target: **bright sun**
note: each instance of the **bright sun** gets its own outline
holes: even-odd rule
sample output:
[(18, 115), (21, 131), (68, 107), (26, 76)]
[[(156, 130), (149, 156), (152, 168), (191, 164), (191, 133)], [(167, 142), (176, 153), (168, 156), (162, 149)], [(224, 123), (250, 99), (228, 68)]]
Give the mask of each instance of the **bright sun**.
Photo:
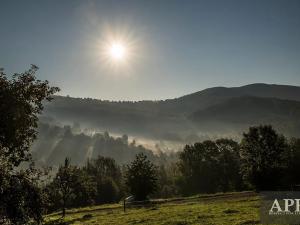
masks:
[(97, 44), (97, 48), (95, 52), (100, 58), (101, 64), (107, 69), (117, 74), (126, 74), (130, 72), (133, 66), (137, 61), (138, 57), (137, 52), (137, 45), (138, 41), (134, 37), (133, 35), (125, 33), (125, 34), (120, 33), (116, 34), (112, 32), (104, 32), (105, 35), (99, 40)]
[(121, 43), (119, 43), (115, 42), (117, 43), (112, 43), (109, 47), (109, 53), (110, 57), (114, 60), (124, 60), (126, 57), (126, 47)]

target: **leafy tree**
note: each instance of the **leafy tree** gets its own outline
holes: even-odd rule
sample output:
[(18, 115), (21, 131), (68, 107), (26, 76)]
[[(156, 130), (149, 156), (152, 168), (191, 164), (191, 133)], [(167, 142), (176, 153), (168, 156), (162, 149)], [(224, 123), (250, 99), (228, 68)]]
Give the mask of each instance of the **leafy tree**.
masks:
[(62, 217), (65, 217), (65, 214), (66, 208), (71, 200), (71, 198), (74, 198), (74, 194), (75, 192), (73, 188), (74, 187), (73, 183), (76, 182), (74, 173), (76, 168), (70, 165), (70, 159), (66, 158), (63, 166), (60, 166), (57, 173), (50, 186), (50, 198), (52, 198), (55, 203), (53, 204), (57, 204), (61, 207), (62, 211)]
[(183, 151), (179, 155), (178, 168), (181, 174), (178, 181), (178, 184), (183, 194), (187, 195), (199, 193), (210, 193), (218, 191), (222, 191), (225, 192), (231, 190), (238, 190), (242, 188), (241, 176), (239, 172), (240, 170), (239, 144), (231, 139), (219, 139), (215, 141), (206, 140), (202, 142), (196, 143), (193, 145), (186, 145)]
[(120, 198), (120, 187), (112, 178), (108, 177), (105, 178), (104, 177), (98, 185), (97, 184), (98, 189), (98, 193), (97, 198), (98, 203), (108, 203), (117, 202)]
[(215, 142), (216, 144), (219, 152), (218, 161), (218, 177), (220, 188), (223, 192), (225, 192), (231, 190), (241, 190), (243, 187), (242, 177), (240, 171), (240, 154), (239, 150), (240, 150), (239, 144), (231, 139), (219, 139)]
[(118, 201), (120, 197), (121, 193), (121, 186), (122, 176), (121, 171), (119, 167), (116, 163), (114, 159), (107, 157), (99, 156), (96, 159), (88, 160), (86, 167), (84, 169), (89, 176), (92, 176), (92, 179), (96, 182), (97, 192), (96, 203), (108, 203)]
[(157, 170), (156, 166), (147, 159), (147, 156), (142, 153), (138, 153), (140, 154), (137, 154), (135, 160), (129, 165), (127, 165), (127, 169), (125, 177), (125, 183), (129, 189), (130, 193), (134, 195), (136, 200), (143, 200), (147, 199), (148, 196), (156, 191), (157, 185)]
[(156, 193), (154, 194), (155, 198), (169, 198), (178, 195), (179, 190), (176, 184), (176, 180), (178, 176), (177, 171), (177, 166), (174, 162), (174, 164), (160, 165), (157, 172), (157, 179), (158, 187)]
[(81, 168), (74, 167), (73, 176), (74, 177), (72, 185), (73, 192), (73, 196), (74, 196), (72, 200), (71, 205), (77, 207), (81, 206), (92, 205), (96, 202), (97, 190), (97, 183), (94, 178), (94, 177), (86, 173), (86, 171)]
[(50, 87), (47, 81), (41, 81), (36, 79), (35, 74), (39, 67), (32, 65), (30, 69), (20, 74), (14, 74), (10, 80), (1, 68), (0, 71), (0, 158), (0, 216), (5, 223), (21, 224), (25, 224), (32, 219), (37, 223), (41, 223), (42, 219), (42, 207), (44, 203), (42, 194), (38, 184), (38, 177), (33, 165), (26, 169), (21, 170), (17, 167), (23, 162), (27, 162), (31, 161), (31, 157), (29, 149), (37, 134), (36, 127), (37, 129), (38, 115), (43, 111), (43, 101), (46, 100), (50, 101), (53, 94), (59, 90), (57, 87)]
[[(5, 173), (1, 174), (1, 200), (0, 215), (5, 222), (9, 221), (13, 224), (25, 224), (32, 219), (39, 225), (43, 220), (42, 215), (45, 203), (44, 196), (41, 189), (38, 184), (39, 176), (36, 170), (32, 166), (27, 170), (22, 170), (17, 173), (13, 174)], [(3, 208), (1, 213), (1, 207)]]
[(0, 147), (2, 159), (6, 161), (7, 165), (11, 168), (14, 166), (18, 166), (21, 162), (30, 160), (30, 155), (29, 150), (30, 146), (35, 139), (37, 134), (36, 129), (38, 125), (38, 115), (43, 111), (43, 100), (51, 100), (52, 95), (59, 90), (57, 87), (50, 87), (47, 81), (41, 81), (36, 79), (35, 74), (38, 69), (39, 68), (33, 65), (30, 69), (20, 74), (14, 74), (12, 79), (10, 81), (2, 70), (0, 70), (0, 125)]
[(289, 142), (289, 146), (287, 154), (288, 162), (287, 170), (286, 173), (284, 183), (289, 185), (289, 187), (286, 187), (293, 190), (300, 182), (300, 173), (299, 169), (300, 155), (300, 139), (298, 138), (292, 138)]
[(85, 168), (89, 174), (91, 174), (95, 176), (97, 176), (97, 178), (102, 179), (100, 178), (110, 177), (117, 181), (118, 180), (121, 178), (121, 172), (119, 167), (116, 163), (115, 160), (109, 157), (104, 157), (99, 155), (96, 159), (88, 160), (87, 164)]
[(96, 199), (97, 193), (97, 184), (94, 179), (94, 177), (88, 174), (86, 170), (70, 165), (70, 161), (67, 157), (63, 166), (60, 166), (52, 182), (46, 187), (46, 191), (48, 195), (51, 200), (51, 204), (47, 207), (50, 211), (54, 211), (58, 208), (62, 208), (62, 217), (66, 216), (65, 215), (66, 208), (71, 207), (77, 207), (89, 205), (94, 204)]
[(243, 138), (241, 142), (241, 149), (242, 171), (246, 179), (258, 190), (274, 190), (280, 186), (280, 178), (283, 171), (285, 171), (287, 159), (286, 160), (285, 153), (288, 146), (285, 138), (283, 135), (279, 135), (270, 125), (261, 125), (256, 127), (250, 127), (248, 132), (243, 134)]
[(182, 181), (180, 185), (184, 194), (193, 194), (201, 192), (216, 192), (218, 185), (217, 186), (218, 170), (217, 164), (218, 156), (218, 149), (216, 144), (212, 141), (205, 141), (201, 143), (196, 143), (193, 145), (186, 145), (183, 152), (180, 153), (179, 158), (179, 169), (182, 175)]

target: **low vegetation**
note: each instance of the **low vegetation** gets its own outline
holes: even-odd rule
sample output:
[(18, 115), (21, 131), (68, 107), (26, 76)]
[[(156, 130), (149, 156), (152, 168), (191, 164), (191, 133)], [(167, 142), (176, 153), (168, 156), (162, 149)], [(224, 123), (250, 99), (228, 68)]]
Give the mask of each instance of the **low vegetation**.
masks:
[(51, 214), (46, 217), (47, 224), (64, 224), (91, 225), (95, 224), (108, 225), (144, 224), (163, 225), (187, 225), (198, 224), (209, 225), (213, 224), (232, 225), (246, 225), (259, 224), (259, 199), (254, 193), (235, 193), (231, 194), (226, 194), (199, 196), (177, 199), (171, 199), (163, 203), (150, 205), (146, 207), (130, 207), (124, 212), (121, 204), (106, 205), (68, 210), (64, 222), (62, 222), (59, 214)]

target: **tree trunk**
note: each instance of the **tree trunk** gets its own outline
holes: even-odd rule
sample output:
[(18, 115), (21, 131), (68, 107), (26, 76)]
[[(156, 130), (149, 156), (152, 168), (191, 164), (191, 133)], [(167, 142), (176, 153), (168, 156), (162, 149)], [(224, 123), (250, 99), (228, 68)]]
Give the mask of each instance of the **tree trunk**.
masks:
[(62, 214), (63, 219), (65, 216), (65, 200), (63, 200)]

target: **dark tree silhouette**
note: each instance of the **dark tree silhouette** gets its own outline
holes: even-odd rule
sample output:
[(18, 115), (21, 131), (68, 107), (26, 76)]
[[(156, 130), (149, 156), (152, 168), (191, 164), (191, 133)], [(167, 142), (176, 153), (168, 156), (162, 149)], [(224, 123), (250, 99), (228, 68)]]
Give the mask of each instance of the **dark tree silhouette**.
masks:
[(131, 164), (127, 166), (127, 169), (125, 177), (125, 183), (129, 189), (130, 193), (134, 195), (136, 200), (146, 200), (148, 196), (156, 191), (157, 185), (157, 169), (155, 165), (148, 160), (146, 156), (142, 153), (138, 153), (140, 154), (137, 154), (135, 159)]
[(37, 223), (41, 223), (42, 219), (42, 213), (43, 197), (37, 184), (37, 174), (33, 166), (26, 170), (22, 170), (18, 169), (19, 163), (31, 161), (31, 156), (29, 152), (29, 148), (36, 137), (36, 131), (38, 119), (38, 115), (43, 111), (43, 100), (51, 100), (51, 96), (60, 89), (49, 86), (48, 81), (41, 81), (36, 79), (35, 74), (39, 67), (32, 65), (30, 69), (20, 74), (14, 74), (12, 79), (8, 79), (2, 68), (0, 71), (0, 188), (0, 217), (4, 223), (25, 224), (32, 219)]
[(285, 178), (284, 183), (289, 186), (288, 188), (294, 190), (299, 190), (300, 178), (299, 161), (300, 163), (300, 139), (298, 138), (292, 138), (289, 142), (289, 147), (287, 155), (288, 160), (288, 164)]
[(280, 135), (269, 125), (262, 125), (255, 127), (250, 127), (248, 132), (243, 134), (243, 138), (241, 142), (241, 149), (242, 171), (246, 179), (258, 190), (275, 190), (280, 186), (281, 180), (280, 182), (281, 173), (285, 171), (287, 161), (285, 157), (285, 153), (288, 147), (286, 140), (284, 136)]
[(182, 186), (182, 192), (187, 195), (192, 194), (203, 192), (216, 192), (218, 185), (218, 149), (216, 144), (212, 141), (205, 141), (201, 143), (196, 143), (190, 146), (190, 145), (185, 146), (184, 151), (180, 153), (179, 158), (179, 169), (182, 175), (181, 188)]
[(27, 161), (30, 157), (29, 148), (35, 138), (37, 133), (36, 131), (38, 120), (38, 114), (42, 113), (43, 107), (42, 100), (51, 100), (51, 95), (60, 90), (56, 87), (51, 87), (48, 85), (48, 81), (41, 81), (36, 79), (35, 74), (39, 67), (32, 65), (31, 69), (20, 74), (14, 74), (12, 79), (10, 81), (2, 69), (0, 72), (0, 103), (0, 144), (1, 154), (10, 167), (17, 166), (23, 161)]
[(239, 190), (241, 187), (240, 162), (239, 153), (239, 144), (231, 139), (219, 139), (215, 141), (208, 140), (192, 145), (186, 145), (183, 152), (179, 153), (179, 158), (178, 167), (181, 174), (178, 181), (181, 190), (183, 194), (188, 195), (200, 193), (210, 193), (220, 191)]
[(73, 187), (73, 183), (75, 182), (75, 178), (74, 173), (75, 167), (71, 166), (70, 163), (70, 159), (66, 158), (63, 166), (60, 166), (58, 171), (53, 181), (51, 186), (53, 191), (51, 192), (52, 194), (52, 198), (57, 201), (61, 203), (60, 206), (62, 210), (62, 217), (65, 217), (66, 207), (67, 207), (69, 202), (73, 196), (71, 195), (75, 193)]
[(240, 148), (238, 143), (230, 139), (219, 139), (215, 141), (219, 151), (218, 162), (218, 170), (219, 168), (218, 176), (220, 189), (224, 192), (235, 190), (235, 191), (240, 190), (243, 188), (242, 176), (241, 177), (240, 168)]
[(96, 203), (108, 203), (117, 201), (120, 197), (120, 193), (122, 177), (121, 171), (119, 167), (116, 163), (114, 159), (108, 157), (98, 156), (96, 159), (88, 160), (87, 165), (83, 168), (90, 177), (91, 175), (93, 179), (96, 183), (97, 193)]
[(65, 217), (67, 207), (78, 207), (83, 206), (92, 205), (96, 202), (97, 192), (97, 184), (93, 176), (87, 173), (86, 170), (70, 164), (70, 160), (66, 157), (64, 164), (59, 167), (58, 171), (55, 176), (51, 183), (46, 186), (45, 191), (49, 199), (50, 199), (48, 207), (49, 211), (55, 211), (59, 208), (62, 209), (62, 217)]

